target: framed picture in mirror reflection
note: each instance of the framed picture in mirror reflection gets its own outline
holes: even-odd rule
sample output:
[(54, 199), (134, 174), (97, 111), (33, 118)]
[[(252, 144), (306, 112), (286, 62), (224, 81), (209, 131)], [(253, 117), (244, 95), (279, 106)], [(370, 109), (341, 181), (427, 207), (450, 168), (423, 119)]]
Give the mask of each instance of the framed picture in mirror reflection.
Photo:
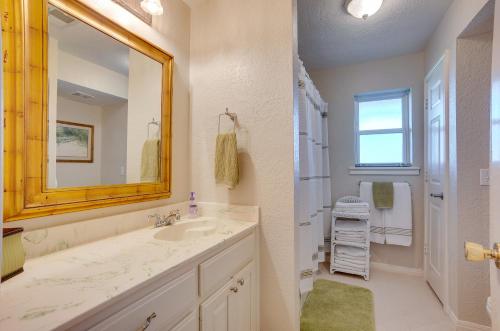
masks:
[(94, 126), (92, 125), (58, 120), (56, 130), (56, 152), (57, 162), (93, 163), (94, 157), (93, 155), (94, 151)]

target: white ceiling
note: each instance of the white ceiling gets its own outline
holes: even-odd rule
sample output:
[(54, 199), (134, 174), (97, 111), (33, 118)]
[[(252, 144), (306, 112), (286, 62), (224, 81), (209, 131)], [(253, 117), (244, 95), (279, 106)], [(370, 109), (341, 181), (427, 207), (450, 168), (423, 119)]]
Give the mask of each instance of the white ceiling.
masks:
[(298, 22), (299, 54), (307, 68), (312, 69), (329, 68), (407, 54), (423, 50), (426, 44), (453, 0), (385, 0), (379, 12), (365, 21), (353, 17), (346, 13), (344, 6), (345, 0), (298, 0)]
[[(65, 81), (59, 79), (57, 84), (58, 92), (58, 96), (64, 97), (70, 100), (91, 105), (104, 107), (113, 105), (126, 103), (128, 100), (114, 95), (75, 84)], [(83, 98), (80, 96), (74, 94), (77, 93), (82, 93), (90, 97), (88, 98)]]
[[(76, 19), (70, 23), (66, 23), (60, 20), (54, 15), (49, 15), (49, 36), (58, 40), (60, 49), (90, 62), (97, 64), (124, 75), (128, 76), (129, 58), (129, 47), (104, 33)], [(50, 10), (58, 11), (55, 7), (51, 6)], [(59, 10), (59, 14), (63, 13)]]

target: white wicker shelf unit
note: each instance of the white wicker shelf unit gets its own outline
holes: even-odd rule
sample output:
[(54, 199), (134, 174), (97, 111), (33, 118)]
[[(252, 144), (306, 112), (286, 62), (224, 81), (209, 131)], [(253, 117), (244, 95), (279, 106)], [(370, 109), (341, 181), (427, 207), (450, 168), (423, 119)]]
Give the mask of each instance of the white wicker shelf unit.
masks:
[[(369, 280), (370, 270), (370, 232), (369, 213), (365, 212), (349, 212), (344, 210), (338, 211), (334, 209), (332, 213), (331, 242), (330, 271), (331, 274), (338, 272), (353, 274), (363, 276), (365, 280)], [(348, 268), (344, 268), (335, 263), (336, 255), (336, 248), (339, 246), (343, 246), (354, 247), (364, 251), (364, 265), (361, 271)], [(338, 240), (336, 232), (336, 224), (338, 220), (355, 220), (364, 224), (363, 232), (364, 238), (361, 242), (354, 242), (343, 240)]]

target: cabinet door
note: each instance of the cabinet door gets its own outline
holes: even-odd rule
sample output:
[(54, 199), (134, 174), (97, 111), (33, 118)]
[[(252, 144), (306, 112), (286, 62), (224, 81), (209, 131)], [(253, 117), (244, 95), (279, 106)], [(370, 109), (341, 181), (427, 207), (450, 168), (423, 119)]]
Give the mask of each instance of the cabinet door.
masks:
[(256, 311), (255, 290), (255, 273), (254, 264), (253, 262), (249, 264), (234, 276), (234, 280), (238, 291), (229, 297), (229, 331), (256, 331), (256, 326), (255, 315)]
[(229, 324), (229, 299), (234, 293), (235, 286), (233, 279), (210, 297), (203, 303), (202, 303), (200, 308), (201, 320), (201, 331), (228, 331), (232, 330)]

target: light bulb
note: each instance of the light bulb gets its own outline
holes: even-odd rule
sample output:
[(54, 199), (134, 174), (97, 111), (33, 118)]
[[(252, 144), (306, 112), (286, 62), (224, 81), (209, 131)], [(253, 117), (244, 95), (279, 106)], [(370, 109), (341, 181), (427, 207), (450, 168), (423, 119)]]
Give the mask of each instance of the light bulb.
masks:
[(146, 12), (154, 16), (161, 15), (163, 14), (163, 8), (161, 3), (160, 0), (142, 0), (140, 4), (141, 8)]
[(383, 0), (347, 0), (345, 4), (346, 9), (348, 13), (357, 18), (367, 19), (370, 16), (374, 15), (381, 7)]

